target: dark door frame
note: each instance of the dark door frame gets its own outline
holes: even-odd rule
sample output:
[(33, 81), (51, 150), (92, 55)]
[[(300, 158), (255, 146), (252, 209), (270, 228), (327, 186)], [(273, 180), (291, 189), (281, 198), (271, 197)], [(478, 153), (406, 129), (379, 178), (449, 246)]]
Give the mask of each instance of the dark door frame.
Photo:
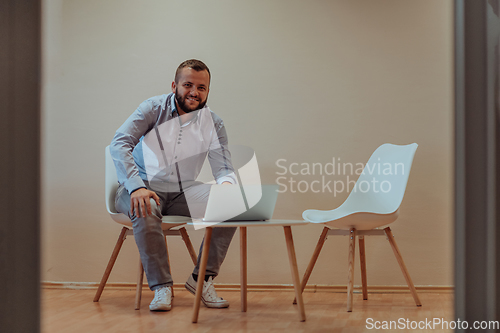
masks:
[(5, 332), (40, 332), (40, 174), (40, 83), (41, 61), (41, 0), (0, 0), (0, 164), (0, 331)]
[(455, 7), (455, 319), (468, 322), (469, 330), (462, 327), (456, 331), (474, 331), (471, 327), (475, 321), (498, 321), (500, 280), (498, 255), (500, 235), (497, 223), (499, 216), (499, 174), (500, 144), (496, 144), (500, 138), (498, 105), (499, 87), (498, 83), (499, 71), (498, 65), (499, 61), (498, 46), (499, 34), (499, 0), (455, 0)]

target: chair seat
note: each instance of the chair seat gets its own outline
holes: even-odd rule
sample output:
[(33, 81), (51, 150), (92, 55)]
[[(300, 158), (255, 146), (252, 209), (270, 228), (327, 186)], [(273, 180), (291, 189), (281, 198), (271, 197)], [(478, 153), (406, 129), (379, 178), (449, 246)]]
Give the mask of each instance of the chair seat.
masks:
[(399, 213), (399, 209), (390, 214), (381, 214), (365, 212), (345, 212), (340, 208), (331, 211), (313, 210), (307, 210), (303, 212), (303, 216), (304, 220), (314, 223), (323, 223), (329, 227), (347, 230), (354, 228), (357, 230), (369, 230), (389, 224), (395, 221), (398, 217)]
[[(174, 227), (186, 224), (193, 221), (190, 217), (182, 216), (163, 216), (162, 221), (162, 230), (167, 230)], [(110, 216), (114, 221), (127, 227), (132, 228), (132, 223), (130, 219), (125, 214), (121, 213), (111, 213), (110, 211)]]

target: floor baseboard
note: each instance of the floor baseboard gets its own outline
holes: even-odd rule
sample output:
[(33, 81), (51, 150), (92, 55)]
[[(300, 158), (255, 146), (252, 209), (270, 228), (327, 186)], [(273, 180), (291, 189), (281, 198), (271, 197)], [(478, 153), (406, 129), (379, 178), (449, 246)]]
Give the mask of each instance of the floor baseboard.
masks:
[[(71, 289), (75, 290), (82, 289), (97, 289), (99, 284), (92, 282), (58, 282), (46, 281), (41, 283), (42, 289)], [(289, 284), (280, 285), (276, 284), (248, 284), (247, 290), (253, 292), (291, 291), (293, 291), (293, 285)], [(347, 292), (347, 286), (329, 285), (307, 285), (304, 291), (313, 293), (318, 292), (343, 293)], [(368, 286), (368, 293), (410, 293), (409, 288), (406, 286)], [(454, 293), (454, 286), (415, 286), (418, 292), (431, 293)], [(107, 283), (105, 289), (131, 290), (136, 288), (136, 283)], [(217, 290), (224, 291), (240, 291), (240, 284), (215, 284)], [(174, 290), (184, 290), (184, 284), (177, 283), (173, 285)], [(361, 286), (354, 286), (354, 293), (362, 293)], [(147, 284), (143, 284), (143, 289), (149, 289)]]

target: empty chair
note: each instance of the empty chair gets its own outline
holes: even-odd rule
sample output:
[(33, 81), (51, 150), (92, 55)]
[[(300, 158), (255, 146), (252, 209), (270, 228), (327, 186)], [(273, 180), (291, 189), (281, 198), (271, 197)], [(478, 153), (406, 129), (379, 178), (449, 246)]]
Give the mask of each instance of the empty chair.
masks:
[(301, 287), (303, 292), (324, 243), (328, 235), (349, 235), (348, 290), (347, 311), (352, 312), (355, 248), (355, 239), (359, 238), (363, 299), (367, 299), (366, 263), (365, 254), (364, 236), (375, 235), (386, 235), (391, 246), (417, 306), (421, 306), (421, 303), (393, 236), (390, 227), (380, 228), (393, 222), (398, 218), (400, 205), (403, 199), (414, 155), (418, 146), (415, 142), (407, 145), (384, 144), (377, 148), (368, 161), (349, 196), (341, 206), (335, 209), (326, 211), (309, 209), (303, 212), (303, 218), (312, 223), (321, 223), (325, 225), (302, 281)]

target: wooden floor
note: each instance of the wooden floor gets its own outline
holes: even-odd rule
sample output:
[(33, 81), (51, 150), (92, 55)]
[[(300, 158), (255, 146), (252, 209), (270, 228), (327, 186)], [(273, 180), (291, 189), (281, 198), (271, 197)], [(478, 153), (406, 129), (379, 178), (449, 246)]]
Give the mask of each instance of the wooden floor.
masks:
[[(366, 329), (366, 319), (371, 318), (375, 321), (396, 321), (402, 318), (412, 321), (431, 320), (435, 318), (443, 318), (449, 321), (453, 320), (453, 294), (419, 293), (423, 307), (416, 307), (410, 294), (369, 294), (369, 300), (363, 302), (361, 294), (354, 294), (353, 313), (346, 312), (346, 293), (303, 293), (307, 319), (304, 323), (299, 321), (297, 305), (292, 305), (293, 292), (248, 292), (248, 312), (244, 313), (240, 311), (240, 292), (222, 291), (218, 295), (230, 301), (231, 305), (228, 309), (208, 309), (201, 306), (198, 324), (191, 323), (191, 318), (194, 296), (186, 291), (176, 290), (172, 310), (168, 312), (150, 312), (148, 306), (154, 295), (150, 290), (144, 290), (141, 310), (134, 310), (134, 300), (135, 292), (131, 290), (104, 290), (100, 302), (92, 302), (95, 290), (42, 289), (42, 333), (62, 332), (81, 333), (106, 332), (254, 332), (260, 331), (279, 332), (355, 332), (376, 331)], [(446, 330), (436, 329), (428, 332), (451, 332)], [(426, 330), (414, 330), (420, 332), (427, 332)]]

